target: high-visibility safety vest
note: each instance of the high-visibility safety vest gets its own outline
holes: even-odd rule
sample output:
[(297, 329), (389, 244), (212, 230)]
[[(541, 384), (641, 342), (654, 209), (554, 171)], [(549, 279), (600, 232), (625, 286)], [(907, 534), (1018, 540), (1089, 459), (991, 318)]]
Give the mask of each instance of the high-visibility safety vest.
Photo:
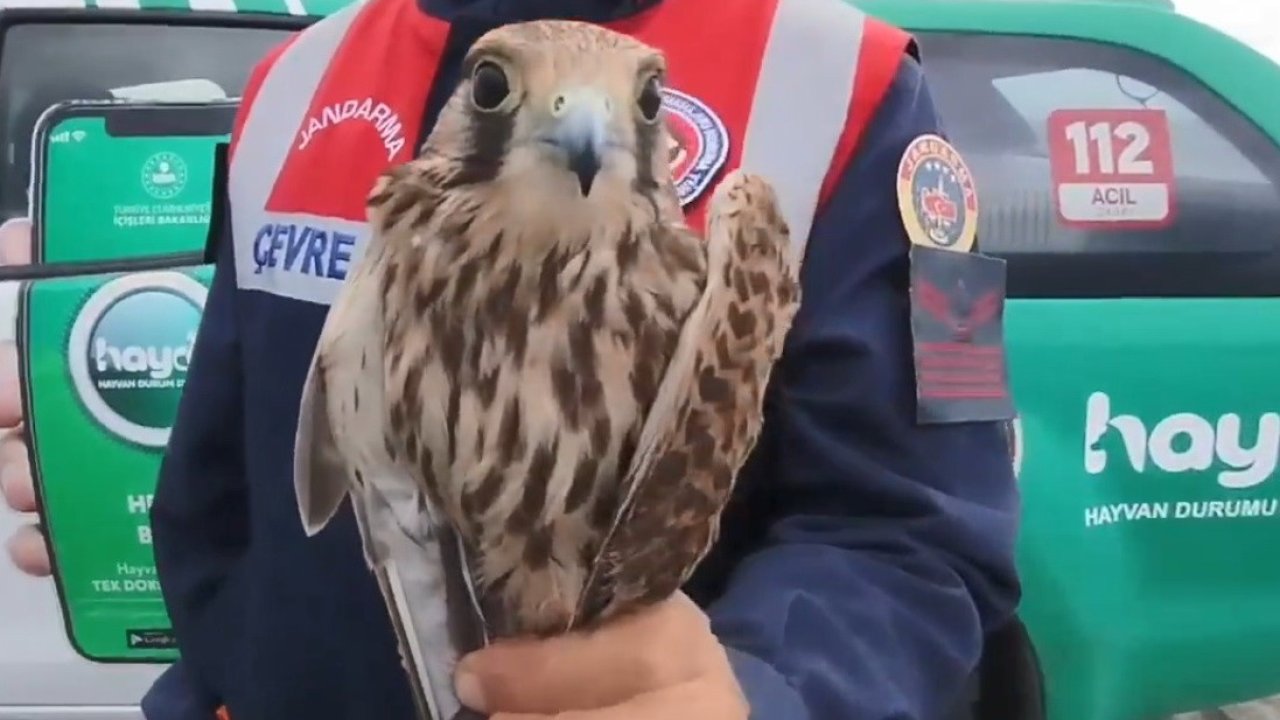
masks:
[[(249, 79), (236, 123), (228, 179), (237, 287), (323, 304), (331, 302), (352, 264), (361, 256), (369, 233), (364, 202), (377, 176), (389, 166), (412, 159), (439, 58), (447, 43), (448, 23), (424, 14), (413, 0), (373, 0), (353, 4), (292, 37), (261, 62)], [(664, 102), (672, 138), (672, 171), (690, 225), (701, 230), (710, 189), (727, 168), (741, 166), (773, 182), (793, 235), (794, 251), (801, 256), (814, 216), (844, 170), (912, 43), (907, 33), (868, 17), (842, 0), (667, 0), (647, 10), (607, 25), (664, 51), (669, 67)]]

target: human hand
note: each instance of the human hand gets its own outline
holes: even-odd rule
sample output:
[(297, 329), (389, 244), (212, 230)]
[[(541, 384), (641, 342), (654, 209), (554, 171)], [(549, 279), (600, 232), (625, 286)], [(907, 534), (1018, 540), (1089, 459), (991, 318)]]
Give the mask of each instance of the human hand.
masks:
[(631, 616), (620, 618), (594, 631), (538, 640), (516, 640), (500, 642), (462, 658), (455, 677), (456, 692), (464, 705), (498, 720), (651, 720), (655, 718), (686, 717), (701, 720), (747, 720), (750, 711), (722, 646), (712, 633), (707, 616), (688, 598), (679, 592), (669, 600)]
[[(35, 490), (28, 457), (25, 433), (22, 425), (22, 408), (18, 374), (17, 347), (12, 341), (0, 345), (0, 432), (5, 433), (0, 440), (0, 489), (7, 505), (17, 512), (34, 512), (36, 508)], [(22, 572), (39, 577), (48, 576), (51, 572), (50, 558), (44, 535), (37, 526), (30, 524), (19, 527), (6, 543), (10, 559)]]
[(32, 249), (31, 222), (26, 218), (13, 218), (0, 225), (0, 265), (6, 266), (15, 265), (27, 265), (31, 263)]
[[(0, 345), (0, 434), (0, 493), (9, 507), (19, 512), (34, 512), (36, 508), (35, 493), (22, 423), (23, 417), (16, 345), (11, 341)], [(38, 577), (48, 576), (51, 572), (50, 556), (44, 536), (37, 526), (28, 524), (19, 528), (6, 542), (9, 558), (22, 572)], [(0, 265), (29, 265), (31, 258), (30, 222), (24, 219), (14, 219), (0, 225)]]

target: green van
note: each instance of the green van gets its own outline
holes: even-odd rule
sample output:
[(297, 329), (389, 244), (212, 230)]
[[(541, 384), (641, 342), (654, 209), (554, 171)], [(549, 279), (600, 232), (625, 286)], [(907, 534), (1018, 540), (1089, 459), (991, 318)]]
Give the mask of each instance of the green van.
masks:
[(1280, 564), (1268, 556), (1280, 543), (1280, 479), (1274, 479), (1280, 447), (1280, 388), (1271, 375), (1280, 335), (1268, 329), (1280, 311), (1280, 152), (1280, 83), (1280, 66), (1215, 30), (1173, 13), (1171, 3), (1107, 0), (864, 0), (862, 7), (915, 33), (948, 134), (972, 166), (981, 200), (979, 245), (1008, 261), (1010, 300), (1006, 310), (1010, 371), (1020, 416), (1014, 444), (1025, 508), (1019, 555), (1025, 593), (1021, 614), (1042, 665), (1051, 720), (1141, 720), (1280, 694)]

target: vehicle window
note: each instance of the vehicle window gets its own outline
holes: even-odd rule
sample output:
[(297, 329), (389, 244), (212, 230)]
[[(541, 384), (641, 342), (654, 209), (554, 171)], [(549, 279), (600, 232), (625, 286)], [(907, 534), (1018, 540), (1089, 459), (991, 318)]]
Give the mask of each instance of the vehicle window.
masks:
[(32, 133), (36, 120), (48, 106), (68, 99), (108, 99), (113, 88), (177, 80), (208, 80), (220, 87), (228, 97), (239, 96), (253, 66), (269, 49), (283, 39), (287, 31), (279, 29), (188, 25), (84, 23), (24, 23), (10, 27), (0, 50), (0, 149), (4, 154), (5, 173), (0, 179), (0, 220), (26, 214)]
[(950, 137), (972, 165), (982, 204), (979, 242), (985, 251), (1009, 260), (1011, 294), (1027, 296), (1276, 295), (1280, 286), (1280, 147), (1213, 91), (1176, 66), (1133, 49), (1093, 42), (1036, 37), (921, 33), (920, 42), (930, 86)]

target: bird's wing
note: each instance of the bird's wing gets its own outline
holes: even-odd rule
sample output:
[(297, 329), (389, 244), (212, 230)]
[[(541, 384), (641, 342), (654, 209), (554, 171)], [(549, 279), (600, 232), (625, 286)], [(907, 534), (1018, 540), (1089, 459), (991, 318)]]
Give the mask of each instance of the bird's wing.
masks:
[(327, 404), (324, 388), (316, 370), (316, 362), (313, 356), (304, 384), (300, 404), (294, 451), (294, 484), (298, 507), (304, 529), (310, 537), (320, 531), (334, 515), (348, 491), (345, 469), (333, 441), (334, 436), (326, 408)]
[[(354, 424), (349, 399), (358, 387), (381, 387), (382, 358), (381, 333), (370, 325), (380, 326), (381, 309), (376, 287), (366, 280), (373, 273), (367, 256), (347, 283), (342, 286), (327, 315), (302, 388), (294, 450), (294, 483), (300, 517), (307, 535), (315, 535), (328, 524), (351, 489), (348, 461), (338, 447), (337, 439)], [(377, 433), (381, 427), (380, 422), (374, 427), (364, 426), (365, 433)], [(376, 409), (366, 406), (361, 414), (371, 415)], [(377, 403), (377, 395), (367, 398), (366, 403)], [(360, 357), (366, 358), (361, 368)]]
[(574, 624), (584, 627), (639, 605), (669, 596), (685, 582), (718, 534), (719, 516), (732, 491), (734, 479), (758, 437), (767, 382), (799, 303), (798, 269), (774, 192), (764, 179), (737, 171), (726, 178), (717, 189), (710, 207), (707, 242), (707, 280), (704, 292), (688, 317), (641, 433), (634, 459), (623, 480), (623, 503), (592, 568)]
[(389, 613), (420, 720), (460, 720), (467, 717), (453, 691), (453, 670), (462, 655), (483, 645), (483, 625), (474, 612), (474, 592), (460, 560), (462, 549), (457, 536), (446, 524), (435, 524), (424, 507), (382, 494), (381, 487), (403, 488), (407, 475), (401, 478), (384, 477), (370, 479), (371, 492), (353, 496), (353, 508), (367, 547), (372, 542), (381, 552), (373, 569)]
[[(386, 307), (383, 282), (396, 251), (388, 242), (382, 214), (371, 209), (370, 234), (363, 253), (353, 264), (328, 310), (302, 390), (294, 452), (294, 481), (300, 516), (308, 536), (318, 533), (331, 520), (348, 493), (361, 494), (372, 478), (362, 476), (405, 474), (393, 462), (386, 439), (388, 422), (384, 357)], [(366, 558), (373, 568), (382, 555), (375, 527), (362, 534)], [(398, 172), (380, 176), (372, 194), (371, 203), (381, 195)]]
[(294, 481), (300, 515), (306, 532), (312, 536), (324, 528), (349, 494), (365, 557), (379, 584), (398, 643), (420, 720), (452, 720), (461, 710), (452, 688), (452, 668), (462, 653), (479, 645), (477, 623), (470, 609), (473, 603), (466, 573), (460, 570), (455, 536), (436, 522), (440, 515), (428, 500), (414, 471), (393, 459), (386, 444), (386, 381), (384, 361), (384, 305), (381, 284), (388, 250), (381, 234), (376, 232), (329, 310), (303, 390), (295, 446)]

